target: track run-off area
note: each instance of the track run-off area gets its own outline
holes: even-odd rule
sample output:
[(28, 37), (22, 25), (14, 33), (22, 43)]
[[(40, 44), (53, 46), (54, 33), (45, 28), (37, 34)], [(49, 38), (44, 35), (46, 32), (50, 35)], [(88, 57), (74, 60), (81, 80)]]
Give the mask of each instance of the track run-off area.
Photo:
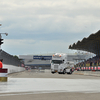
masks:
[[(57, 74), (59, 73), (52, 74), (51, 75), (50, 70), (41, 70), (43, 71), (35, 70), (28, 70), (30, 71), (26, 71), (17, 73), (9, 74), (8, 77), (8, 81), (6, 82), (0, 82), (0, 100), (13, 100), (11, 99), (19, 100), (21, 99), (28, 100), (27, 98), (27, 97), (31, 98), (29, 100), (51, 100), (52, 97), (55, 100), (61, 100), (61, 98), (62, 96), (62, 99), (67, 98), (67, 100), (86, 100), (86, 98), (91, 99), (89, 100), (94, 100), (93, 98), (95, 97), (97, 98), (96, 100), (99, 100), (100, 95), (100, 77), (92, 76), (77, 75), (73, 73), (72, 75), (64, 74)], [(94, 97), (92, 97), (93, 95)]]

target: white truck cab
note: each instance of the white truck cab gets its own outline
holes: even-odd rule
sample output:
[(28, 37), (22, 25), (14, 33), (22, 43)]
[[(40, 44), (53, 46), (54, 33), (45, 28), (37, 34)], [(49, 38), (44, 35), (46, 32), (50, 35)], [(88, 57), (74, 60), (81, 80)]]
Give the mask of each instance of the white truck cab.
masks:
[(67, 54), (63, 53), (56, 53), (52, 56), (51, 65), (51, 73), (54, 73), (58, 72), (59, 74), (63, 73), (63, 74), (67, 73), (68, 74), (72, 74), (72, 70), (73, 72), (72, 68), (74, 67), (74, 62), (68, 61), (67, 58), (68, 57)]

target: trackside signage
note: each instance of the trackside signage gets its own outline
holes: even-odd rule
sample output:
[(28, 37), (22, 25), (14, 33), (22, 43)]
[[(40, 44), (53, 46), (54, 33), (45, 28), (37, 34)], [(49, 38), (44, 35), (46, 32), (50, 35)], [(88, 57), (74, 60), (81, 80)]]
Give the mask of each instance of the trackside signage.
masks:
[(0, 82), (7, 82), (7, 75), (8, 69), (0, 69)]

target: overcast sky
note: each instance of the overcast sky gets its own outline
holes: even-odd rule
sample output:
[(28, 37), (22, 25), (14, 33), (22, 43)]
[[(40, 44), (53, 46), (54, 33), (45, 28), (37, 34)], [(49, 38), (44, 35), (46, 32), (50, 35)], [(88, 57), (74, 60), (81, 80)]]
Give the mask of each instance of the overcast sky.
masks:
[(100, 29), (100, 0), (0, 0), (0, 22), (3, 26), (0, 26), (0, 33), (4, 33), (6, 32), (10, 35), (6, 36), (7, 35), (2, 35), (3, 40), (4, 38), (4, 44), (0, 47), (4, 50), (12, 55), (34, 54), (44, 54), (58, 52), (70, 53), (73, 50), (68, 50), (69, 45), (74, 43), (78, 41), (78, 40), (82, 40), (84, 37), (88, 37), (90, 34), (95, 33)]

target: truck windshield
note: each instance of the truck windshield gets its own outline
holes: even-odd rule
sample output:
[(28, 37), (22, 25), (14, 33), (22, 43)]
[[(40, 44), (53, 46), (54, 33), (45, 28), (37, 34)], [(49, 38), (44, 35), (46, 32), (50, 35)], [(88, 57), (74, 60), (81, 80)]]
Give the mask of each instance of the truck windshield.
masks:
[(60, 64), (64, 62), (61, 60), (52, 60), (52, 63), (56, 64)]

